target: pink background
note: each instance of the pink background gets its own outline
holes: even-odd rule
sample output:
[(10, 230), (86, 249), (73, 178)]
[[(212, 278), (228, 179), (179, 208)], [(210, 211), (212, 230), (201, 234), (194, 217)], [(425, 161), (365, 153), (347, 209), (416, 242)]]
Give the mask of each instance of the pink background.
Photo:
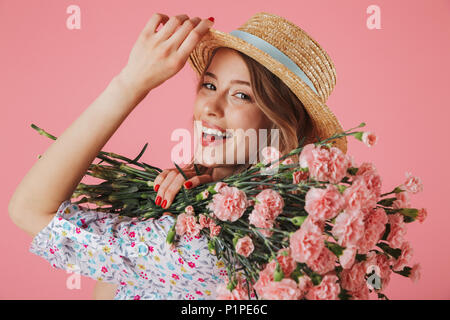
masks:
[[(404, 0), (278, 1), (152, 1), (46, 0), (36, 1), (0, 0), (0, 83), (2, 102), (2, 113), (0, 130), (2, 155), (1, 160), (2, 172), (0, 252), (0, 299), (91, 299), (95, 281), (82, 277), (80, 290), (66, 289), (67, 272), (53, 269), (45, 260), (28, 252), (31, 238), (10, 221), (7, 210), (8, 202), (18, 183), (52, 141), (40, 135), (29, 126), (32, 122), (58, 137), (104, 89), (113, 76), (121, 70), (139, 33), (154, 11), (171, 15), (185, 13), (191, 16), (216, 17), (214, 28), (229, 32), (241, 25), (254, 13), (264, 11), (280, 15), (300, 26), (323, 46), (335, 63), (337, 71), (337, 85), (328, 102), (346, 130), (364, 121), (367, 129), (379, 135), (378, 145), (370, 149), (354, 139), (349, 140), (349, 152), (359, 162), (372, 159), (383, 178), (384, 192), (404, 182), (404, 172), (409, 171), (423, 179), (424, 192), (412, 197), (414, 206), (428, 208), (429, 216), (425, 222), (408, 224), (408, 237), (415, 252), (413, 260), (422, 264), (422, 279), (415, 285), (407, 278), (393, 274), (386, 295), (392, 299), (450, 299), (450, 289), (449, 216), (446, 191), (449, 179), (449, 105), (447, 99), (450, 69), (450, 0), (418, 1)], [(127, 119), (103, 149), (134, 157), (147, 141), (149, 146), (142, 160), (161, 167), (171, 166), (170, 150), (177, 143), (169, 141), (173, 129), (189, 126), (194, 98), (195, 76), (188, 64), (183, 70), (151, 93)], [(73, 3), (81, 7), (81, 30), (66, 29), (66, 8)], [(367, 7), (374, 4), (381, 8), (381, 30), (370, 30), (366, 27)]]

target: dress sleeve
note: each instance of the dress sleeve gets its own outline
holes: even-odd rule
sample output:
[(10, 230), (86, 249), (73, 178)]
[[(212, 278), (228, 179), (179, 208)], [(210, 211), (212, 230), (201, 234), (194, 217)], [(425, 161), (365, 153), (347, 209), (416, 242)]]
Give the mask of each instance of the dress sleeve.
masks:
[(141, 220), (134, 218), (96, 211), (73, 204), (70, 200), (65, 200), (58, 209), (56, 214), (49, 224), (34, 237), (29, 250), (33, 253), (46, 259), (53, 267), (75, 272), (94, 279), (122, 285), (127, 284), (134, 286), (143, 287), (151, 285), (148, 276), (145, 272), (148, 258), (146, 257), (156, 244), (160, 250), (165, 250), (165, 236), (174, 222), (174, 217), (164, 216), (158, 219)]

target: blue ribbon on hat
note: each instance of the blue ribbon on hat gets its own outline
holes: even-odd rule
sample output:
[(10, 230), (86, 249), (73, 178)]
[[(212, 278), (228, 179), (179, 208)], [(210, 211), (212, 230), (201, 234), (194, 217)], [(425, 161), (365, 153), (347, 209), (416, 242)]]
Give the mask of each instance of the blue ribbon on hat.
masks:
[(273, 58), (281, 63), (291, 71), (295, 74), (317, 94), (319, 94), (311, 81), (304, 72), (300, 69), (298, 65), (294, 62), (286, 55), (276, 47), (262, 39), (252, 34), (239, 30), (233, 30), (230, 34), (243, 40), (251, 44), (257, 48), (268, 54)]

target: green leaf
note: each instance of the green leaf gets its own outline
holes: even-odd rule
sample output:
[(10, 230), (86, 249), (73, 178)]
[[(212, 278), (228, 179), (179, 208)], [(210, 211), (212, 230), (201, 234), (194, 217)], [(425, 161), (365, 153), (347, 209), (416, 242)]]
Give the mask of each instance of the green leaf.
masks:
[(322, 276), (321, 275), (314, 272), (313, 271), (310, 275), (310, 277), (312, 281), (312, 282), (315, 286), (320, 284), (322, 280)]
[(357, 175), (356, 174), (358, 170), (359, 169), (355, 167), (351, 167), (347, 169), (347, 171), (349, 174), (355, 176), (353, 175)]
[(338, 297), (341, 300), (349, 300), (353, 297), (349, 294), (349, 291), (345, 289), (343, 289), (342, 286), (339, 294)]
[(383, 199), (378, 202), (378, 204), (382, 205), (383, 206), (389, 207), (392, 206), (394, 201), (398, 199), (394, 198), (385, 198), (387, 199)]
[(387, 238), (390, 232), (390, 224), (388, 224), (390, 223), (386, 224), (386, 227), (385, 232), (381, 238), (381, 240), (387, 240)]
[(387, 253), (396, 259), (397, 259), (400, 257), (401, 253), (401, 249), (397, 248), (393, 248), (389, 246), (389, 245), (385, 243), (380, 242), (376, 245), (379, 247), (386, 253)]
[(367, 255), (365, 254), (357, 254), (356, 253), (355, 260), (359, 262), (364, 261), (367, 259)]
[(379, 299), (390, 300), (388, 298), (385, 294), (381, 293), (377, 293)]
[(344, 250), (345, 249), (336, 243), (331, 242), (327, 241), (325, 241), (325, 244), (327, 248), (331, 251), (338, 257), (342, 255)]
[(294, 280), (295, 281), (297, 282), (295, 283), (299, 283), (299, 279), (298, 278), (302, 276), (304, 276), (303, 272), (302, 272), (299, 264), (298, 263), (294, 271), (291, 273), (290, 278)]

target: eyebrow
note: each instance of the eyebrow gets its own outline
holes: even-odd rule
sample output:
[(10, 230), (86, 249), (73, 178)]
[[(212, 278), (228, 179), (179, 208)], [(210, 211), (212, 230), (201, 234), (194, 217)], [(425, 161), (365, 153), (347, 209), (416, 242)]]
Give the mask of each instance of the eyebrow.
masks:
[[(233, 83), (240, 84), (246, 85), (250, 87), (250, 83), (246, 81), (240, 80), (233, 80), (229, 83), (235, 84)], [(204, 76), (209, 76), (217, 80), (217, 76), (214, 74), (210, 72), (205, 72)]]

